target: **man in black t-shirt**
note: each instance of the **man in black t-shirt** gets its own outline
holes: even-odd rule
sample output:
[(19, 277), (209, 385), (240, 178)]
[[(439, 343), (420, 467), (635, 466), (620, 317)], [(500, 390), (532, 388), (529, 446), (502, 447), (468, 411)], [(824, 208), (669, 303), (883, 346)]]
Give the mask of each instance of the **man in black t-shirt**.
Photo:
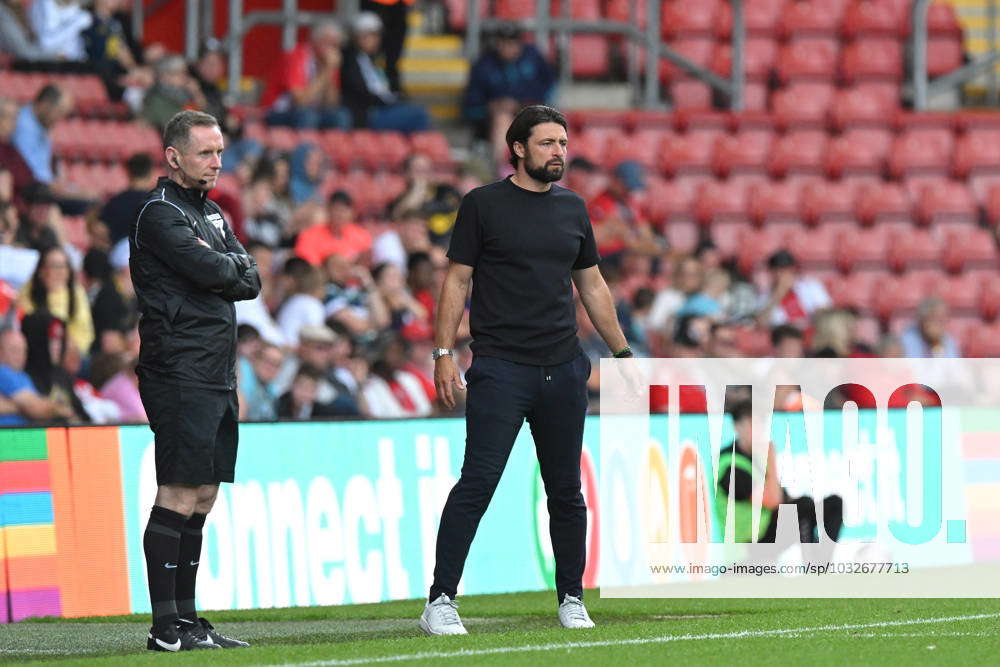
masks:
[(454, 600), (471, 543), (501, 476), (516, 437), (525, 419), (530, 424), (548, 500), (560, 623), (569, 628), (593, 627), (582, 601), (587, 515), (580, 482), (580, 461), (590, 365), (577, 340), (573, 284), (595, 327), (616, 357), (632, 356), (616, 316), (613, 299), (597, 266), (599, 258), (584, 200), (571, 191), (552, 184), (563, 176), (567, 141), (566, 120), (557, 110), (543, 106), (529, 106), (519, 112), (505, 135), (516, 173), (509, 178), (472, 190), (461, 202), (448, 253), (450, 261), (436, 316), (435, 386), (446, 407), (453, 408), (456, 392), (464, 389), (452, 350), (471, 281), (472, 291), (470, 319), (474, 359), (466, 375), (468, 386), (466, 405), (467, 437), (463, 471), (443, 510), (438, 534), (434, 580), (419, 626), (429, 634), (465, 634)]

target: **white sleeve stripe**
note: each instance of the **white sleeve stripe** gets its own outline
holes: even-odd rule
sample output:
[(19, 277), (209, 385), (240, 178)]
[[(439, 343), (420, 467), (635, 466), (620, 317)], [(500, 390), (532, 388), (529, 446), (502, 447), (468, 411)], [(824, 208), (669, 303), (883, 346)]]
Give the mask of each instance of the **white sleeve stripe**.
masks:
[(170, 205), (177, 209), (186, 220), (187, 217), (183, 210), (178, 206), (167, 200), (165, 196), (165, 189), (161, 189), (161, 198), (151, 200), (144, 204), (137, 217), (135, 236), (136, 249), (140, 247), (138, 239), (139, 227), (139, 223), (141, 220), (142, 214), (149, 205), (155, 203), (165, 203)]

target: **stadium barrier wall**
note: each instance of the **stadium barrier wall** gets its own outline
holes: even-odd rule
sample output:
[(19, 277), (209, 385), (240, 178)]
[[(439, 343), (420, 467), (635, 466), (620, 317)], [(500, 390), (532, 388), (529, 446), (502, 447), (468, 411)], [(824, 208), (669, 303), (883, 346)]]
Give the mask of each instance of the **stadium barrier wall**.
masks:
[[(242, 425), (236, 484), (225, 484), (207, 523), (198, 592), (200, 609), (229, 609), (357, 603), (422, 597), (430, 585), (439, 512), (461, 468), (465, 434), (464, 419), (358, 422), (258, 423)], [(152, 434), (146, 426), (0, 429), (0, 623), (35, 616), (73, 617), (148, 612), (142, 533), (155, 492)], [(496, 494), (471, 549), (460, 592), (470, 594), (553, 589), (554, 568), (547, 528), (547, 511), (529, 430), (522, 429)], [(1000, 452), (995, 445), (1000, 426), (993, 414), (971, 412), (963, 416), (961, 442), (945, 455), (960, 456), (963, 494), (949, 518), (964, 518), (968, 532), (966, 562), (1000, 559), (1000, 528), (996, 519), (996, 498), (1000, 496)], [(701, 463), (713, 448), (706, 438), (685, 440), (676, 470), (670, 470), (665, 448), (654, 440), (649, 444), (650, 497), (663, 500), (662, 520), (677, 523), (648, 526), (654, 540), (691, 532), (698, 518), (697, 485), (711, 483)], [(597, 586), (600, 561), (601, 506), (597, 487), (599, 418), (589, 417), (584, 434), (583, 487), (589, 510), (587, 587)], [(804, 444), (790, 442), (790, 471), (805, 461)], [(844, 533), (845, 540), (864, 539), (864, 523)], [(652, 434), (666, 433), (664, 416), (652, 420)], [(961, 564), (941, 562), (929, 549), (924, 565)], [(829, 465), (837, 465), (837, 447), (825, 453)], [(681, 417), (696, 429), (699, 415)], [(717, 534), (720, 528), (712, 512), (707, 513)]]

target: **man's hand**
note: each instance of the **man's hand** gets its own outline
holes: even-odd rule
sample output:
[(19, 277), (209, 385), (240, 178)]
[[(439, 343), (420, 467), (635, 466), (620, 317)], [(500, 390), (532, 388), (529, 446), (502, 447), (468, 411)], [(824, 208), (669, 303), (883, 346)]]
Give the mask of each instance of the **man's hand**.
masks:
[(443, 355), (435, 363), (435, 369), (434, 376), (437, 393), (443, 404), (449, 409), (453, 409), (456, 404), (456, 391), (465, 391), (465, 386), (462, 382), (458, 369), (451, 355)]

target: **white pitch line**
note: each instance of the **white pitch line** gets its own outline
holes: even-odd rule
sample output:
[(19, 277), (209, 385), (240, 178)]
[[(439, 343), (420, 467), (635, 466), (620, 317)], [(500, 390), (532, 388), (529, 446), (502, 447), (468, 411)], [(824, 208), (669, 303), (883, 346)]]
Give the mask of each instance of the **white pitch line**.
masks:
[(850, 624), (767, 630), (751, 630), (725, 633), (673, 635), (645, 638), (583, 642), (573, 642), (478, 649), (461, 649), (454, 651), (432, 651), (365, 658), (286, 663), (278, 664), (302, 667), (331, 667), (443, 658), (463, 658), (490, 655), (618, 646), (654, 644), (681, 641), (723, 639), (754, 638), (820, 632), (944, 623), (958, 621), (1000, 618), (1000, 613), (970, 615)]

